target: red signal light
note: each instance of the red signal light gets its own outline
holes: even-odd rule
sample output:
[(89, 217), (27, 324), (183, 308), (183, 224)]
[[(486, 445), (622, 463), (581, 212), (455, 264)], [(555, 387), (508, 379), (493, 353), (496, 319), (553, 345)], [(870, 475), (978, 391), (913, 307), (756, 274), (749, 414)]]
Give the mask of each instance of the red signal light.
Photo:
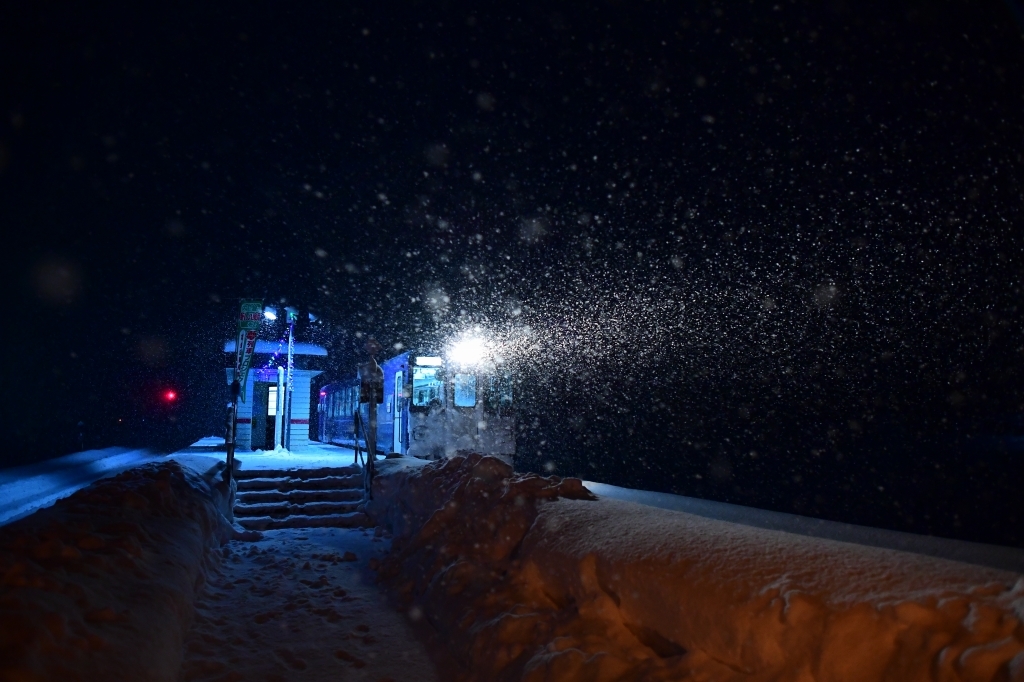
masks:
[(173, 402), (177, 397), (177, 393), (173, 390), (166, 390), (163, 396), (166, 402)]

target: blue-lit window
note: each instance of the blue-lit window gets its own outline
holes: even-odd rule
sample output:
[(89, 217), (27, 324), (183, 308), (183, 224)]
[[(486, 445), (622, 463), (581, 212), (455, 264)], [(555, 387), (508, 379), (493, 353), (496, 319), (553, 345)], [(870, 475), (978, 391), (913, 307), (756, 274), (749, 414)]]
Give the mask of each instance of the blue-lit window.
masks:
[(454, 403), (456, 407), (474, 407), (476, 404), (476, 374), (455, 374), (453, 383), (454, 391)]
[(488, 376), (488, 387), (486, 399), (486, 406), (492, 411), (503, 411), (511, 408), (513, 401), (513, 386), (512, 377), (506, 373), (501, 374)]
[(412, 405), (421, 407), (440, 402), (442, 383), (438, 375), (439, 371), (437, 367), (412, 367), (413, 384), (412, 391)]

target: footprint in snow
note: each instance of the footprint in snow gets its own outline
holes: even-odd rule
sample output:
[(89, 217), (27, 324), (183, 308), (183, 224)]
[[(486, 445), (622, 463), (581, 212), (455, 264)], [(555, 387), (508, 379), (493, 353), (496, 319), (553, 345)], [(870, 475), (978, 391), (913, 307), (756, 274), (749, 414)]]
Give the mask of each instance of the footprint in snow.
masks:
[(356, 669), (365, 667), (366, 662), (343, 650), (340, 649), (335, 652), (335, 656), (339, 659), (349, 663)]
[(307, 663), (292, 652), (290, 650), (281, 648), (274, 652), (286, 663), (292, 668), (296, 670), (305, 670), (307, 667)]

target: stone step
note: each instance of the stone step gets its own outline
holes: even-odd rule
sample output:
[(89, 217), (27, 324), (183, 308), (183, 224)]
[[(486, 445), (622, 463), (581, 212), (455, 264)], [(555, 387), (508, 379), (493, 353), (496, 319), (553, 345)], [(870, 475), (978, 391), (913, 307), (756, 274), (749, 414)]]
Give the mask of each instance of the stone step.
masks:
[(362, 489), (363, 483), (362, 473), (341, 476), (329, 476), (310, 478), (259, 477), (238, 480), (238, 492), (244, 492), (258, 490), (276, 490), (284, 492), (295, 490), (315, 491), (322, 490), (353, 489), (357, 488)]
[(346, 514), (337, 514), (310, 516), (296, 515), (278, 519), (268, 516), (238, 518), (237, 522), (243, 527), (249, 530), (269, 530), (291, 528), (335, 527), (346, 528), (369, 527), (372, 523), (365, 513), (358, 511)]
[(364, 496), (364, 490), (360, 487), (356, 488), (317, 490), (312, 491), (304, 490), (292, 490), (283, 492), (275, 489), (269, 490), (247, 490), (239, 491), (236, 495), (236, 503), (254, 504), (261, 503), (286, 502), (293, 504), (302, 504), (312, 502), (338, 502), (361, 501)]
[(247, 517), (270, 517), (276, 519), (280, 519), (290, 516), (305, 516), (340, 515), (355, 511), (355, 509), (364, 502), (360, 499), (352, 502), (315, 502), (304, 504), (290, 504), (286, 502), (257, 504), (236, 503), (234, 509), (234, 517), (240, 520)]
[(246, 469), (244, 467), (236, 471), (235, 478), (239, 481), (256, 478), (320, 478), (330, 476), (348, 476), (362, 473), (362, 468), (354, 465), (339, 467), (324, 467), (304, 469)]

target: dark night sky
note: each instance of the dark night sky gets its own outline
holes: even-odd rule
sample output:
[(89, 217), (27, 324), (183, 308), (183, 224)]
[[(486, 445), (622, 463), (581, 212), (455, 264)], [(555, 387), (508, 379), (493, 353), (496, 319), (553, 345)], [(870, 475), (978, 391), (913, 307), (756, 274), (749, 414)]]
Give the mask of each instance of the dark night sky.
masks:
[[(229, 335), (238, 297), (283, 298), (322, 314), (324, 325), (302, 333), (330, 346), (336, 374), (348, 372), (366, 333), (390, 343), (428, 343), (476, 323), (508, 337), (523, 383), (521, 467), (892, 528), (1019, 545), (1024, 416), (1021, 278), (1024, 273), (1024, 41), (1014, 2), (834, 2), (520, 3), (483, 11), (473, 3), (202, 3), (168, 6), (29, 3), (6, 13), (0, 32), (0, 214), (7, 251), (9, 372), (2, 390), (6, 464), (16, 464), (74, 451), (83, 421), (87, 447), (132, 443), (171, 448), (220, 429), (225, 392), (219, 343)], [(182, 393), (173, 408), (158, 400), (165, 386)]]

